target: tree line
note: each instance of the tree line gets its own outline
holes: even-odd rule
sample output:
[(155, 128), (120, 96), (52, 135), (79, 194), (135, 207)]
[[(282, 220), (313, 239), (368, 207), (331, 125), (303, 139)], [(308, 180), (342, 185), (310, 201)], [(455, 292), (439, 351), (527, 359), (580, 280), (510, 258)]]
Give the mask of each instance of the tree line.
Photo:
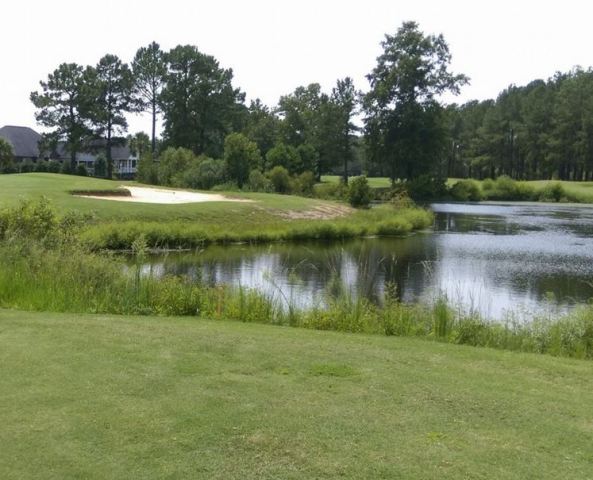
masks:
[[(112, 176), (111, 147), (124, 139), (128, 113), (147, 112), (152, 116), (152, 135), (140, 133), (127, 138), (133, 150), (156, 161), (167, 148), (185, 148), (199, 158), (220, 159), (215, 169), (207, 162), (208, 170), (222, 172), (218, 177), (242, 187), (253, 170), (264, 172), (280, 166), (294, 177), (310, 171), (318, 181), (322, 174), (339, 170), (347, 183), (350, 165), (356, 159), (367, 174), (391, 177), (392, 182), (424, 182), (428, 189), (438, 188), (447, 176), (483, 178), (506, 175), (516, 179), (556, 178), (570, 180), (593, 179), (593, 70), (576, 69), (566, 74), (559, 73), (547, 81), (537, 80), (524, 87), (510, 86), (495, 99), (447, 105), (441, 101), (443, 93), (458, 94), (469, 79), (450, 70), (450, 48), (442, 35), (426, 35), (415, 22), (404, 22), (394, 35), (385, 35), (375, 67), (367, 76), (369, 87), (365, 93), (358, 90), (350, 77), (337, 80), (332, 90), (325, 92), (318, 83), (301, 86), (278, 100), (277, 105), (269, 106), (256, 99), (246, 105), (244, 92), (234, 84), (232, 69), (223, 68), (215, 58), (190, 45), (181, 45), (164, 52), (156, 42), (139, 49), (129, 65), (114, 55), (105, 55), (94, 67), (63, 63), (41, 83), (41, 91), (30, 94), (39, 123), (53, 130), (47, 137), (48, 143), (62, 141), (74, 167), (76, 154), (88, 147), (90, 139), (103, 139), (107, 164), (106, 176)], [(157, 118), (163, 117), (162, 139), (156, 137)]]
[(593, 180), (593, 70), (577, 68), (567, 73), (557, 73), (549, 80), (535, 80), (525, 86), (510, 85), (495, 100), (473, 101), (460, 105), (452, 105), (447, 108), (449, 126), (450, 150), (447, 166), (447, 175), (456, 177), (493, 178), (504, 175), (517, 179)]
[[(435, 175), (445, 150), (446, 134), (444, 109), (437, 97), (446, 91), (457, 93), (468, 78), (449, 72), (450, 53), (443, 36), (425, 35), (414, 22), (406, 22), (382, 43), (383, 53), (377, 60), (377, 66), (368, 76), (370, 91), (364, 94), (357, 90), (351, 78), (338, 79), (331, 91), (323, 92), (318, 82), (303, 86), (280, 98), (277, 105), (270, 107), (257, 100), (245, 104), (245, 93), (234, 85), (232, 69), (223, 68), (213, 56), (203, 53), (194, 46), (184, 44), (164, 52), (156, 42), (139, 49), (129, 65), (115, 55), (106, 55), (94, 66), (83, 66), (72, 63), (63, 63), (41, 83), (41, 90), (31, 94), (38, 122), (52, 130), (46, 137), (49, 144), (63, 143), (74, 167), (77, 153), (87, 149), (90, 140), (101, 138), (104, 142), (108, 178), (113, 174), (112, 147), (122, 140), (127, 128), (126, 113), (147, 112), (152, 115), (152, 133), (149, 146), (145, 133), (128, 138), (134, 148), (142, 153), (149, 149), (154, 159), (168, 148), (184, 148), (196, 155), (219, 159), (227, 158), (225, 169), (227, 179), (241, 187), (247, 180), (251, 170), (268, 170), (277, 166), (284, 167), (292, 176), (310, 172), (316, 177), (338, 167), (347, 183), (350, 163), (356, 158), (362, 161), (368, 170), (379, 169), (394, 179), (412, 179), (422, 174)], [(246, 154), (224, 155), (230, 144), (244, 144), (239, 150)], [(163, 121), (162, 139), (156, 137), (155, 125), (160, 114)], [(362, 127), (354, 120), (358, 115), (364, 119)]]

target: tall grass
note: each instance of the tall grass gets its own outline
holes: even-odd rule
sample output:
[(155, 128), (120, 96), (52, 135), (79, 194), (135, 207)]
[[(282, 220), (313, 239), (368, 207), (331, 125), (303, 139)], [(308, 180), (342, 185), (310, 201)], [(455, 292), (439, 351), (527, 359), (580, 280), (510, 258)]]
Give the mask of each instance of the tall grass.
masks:
[(443, 342), (593, 359), (593, 308), (584, 308), (559, 319), (537, 318), (527, 325), (514, 322), (498, 323), (489, 322), (476, 316), (455, 312), (444, 298), (438, 298), (432, 305), (404, 304), (388, 292), (383, 302), (376, 304), (345, 289), (337, 289), (321, 304), (309, 309), (301, 309), (292, 304), (289, 296), (283, 299), (277, 295), (261, 293), (251, 289), (222, 286), (211, 287), (185, 277), (171, 276), (160, 278), (149, 273), (139, 274), (140, 264), (126, 270), (116, 257), (91, 253), (79, 247), (70, 246), (49, 249), (34, 242), (7, 241), (0, 248), (0, 307), (40, 311), (159, 315), (182, 315), (348, 332), (419, 337)]
[[(94, 253), (77, 240), (76, 231), (82, 223), (75, 218), (58, 220), (52, 211), (41, 205), (25, 204), (1, 217), (0, 230), (0, 308), (60, 312), (162, 315), (183, 315), (349, 332), (419, 337), (443, 342), (593, 359), (593, 307), (586, 307), (561, 318), (537, 318), (527, 324), (510, 321), (504, 323), (489, 322), (475, 314), (454, 311), (442, 295), (432, 304), (405, 304), (398, 299), (394, 285), (388, 285), (383, 300), (375, 303), (344, 288), (337, 274), (324, 302), (309, 309), (297, 308), (292, 295), (279, 291), (280, 295), (266, 294), (251, 289), (230, 287), (222, 285), (213, 287), (183, 276), (159, 277), (151, 272), (141, 272), (149, 241), (140, 235), (131, 242), (136, 260), (135, 265), (130, 268), (114, 255)], [(373, 277), (373, 266), (365, 265), (366, 272)]]
[(514, 180), (507, 176), (500, 176), (496, 180), (486, 179), (480, 182), (470, 179), (461, 180), (452, 185), (449, 192), (453, 199), (461, 201), (497, 200), (510, 201), (528, 201), (586, 203), (590, 199), (585, 196), (574, 191), (569, 191), (559, 182), (550, 182), (540, 186), (529, 182)]
[(347, 217), (330, 220), (295, 220), (291, 221), (279, 220), (275, 223), (263, 225), (244, 225), (210, 224), (206, 226), (194, 223), (178, 221), (162, 222), (132, 221), (104, 222), (88, 226), (80, 235), (81, 239), (89, 248), (97, 250), (102, 249), (121, 250), (130, 249), (136, 238), (143, 236), (151, 248), (191, 248), (213, 244), (222, 244), (234, 242), (263, 243), (283, 241), (318, 240), (335, 240), (362, 237), (368, 235), (402, 235), (428, 227), (433, 223), (433, 216), (431, 212), (418, 208), (405, 208), (399, 209), (384, 207), (359, 212)]

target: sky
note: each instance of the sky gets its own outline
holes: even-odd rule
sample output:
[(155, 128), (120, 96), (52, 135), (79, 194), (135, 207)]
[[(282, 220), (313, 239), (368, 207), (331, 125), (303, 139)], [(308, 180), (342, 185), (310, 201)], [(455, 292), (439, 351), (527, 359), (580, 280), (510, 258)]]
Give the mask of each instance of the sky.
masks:
[[(425, 33), (443, 34), (453, 56), (451, 67), (454, 72), (467, 74), (471, 80), (458, 97), (444, 100), (462, 102), (469, 100), (493, 98), (510, 84), (523, 85), (537, 78), (548, 78), (558, 71), (566, 71), (578, 65), (586, 68), (593, 65), (593, 35), (590, 28), (593, 6), (586, 0), (540, 1), (382, 0), (219, 0), (215, 1), (181, 0), (105, 0), (97, 2), (57, 0), (47, 1), (20, 0), (4, 2), (1, 9), (0, 46), (0, 125), (21, 125), (44, 130), (36, 125), (33, 107), (29, 100), (30, 92), (39, 89), (39, 82), (64, 61), (93, 66), (105, 53), (113, 53), (129, 63), (138, 48), (156, 40), (165, 51), (179, 44), (194, 44), (203, 52), (215, 56), (223, 67), (234, 69), (234, 85), (247, 93), (247, 100), (259, 98), (268, 105), (275, 105), (281, 95), (291, 93), (297, 86), (317, 82), (328, 92), (339, 77), (352, 76), (358, 89), (365, 91), (368, 86), (365, 76), (374, 67), (385, 33), (394, 34), (403, 21), (416, 20)], [(145, 115), (129, 115), (130, 132), (150, 131), (150, 118)]]

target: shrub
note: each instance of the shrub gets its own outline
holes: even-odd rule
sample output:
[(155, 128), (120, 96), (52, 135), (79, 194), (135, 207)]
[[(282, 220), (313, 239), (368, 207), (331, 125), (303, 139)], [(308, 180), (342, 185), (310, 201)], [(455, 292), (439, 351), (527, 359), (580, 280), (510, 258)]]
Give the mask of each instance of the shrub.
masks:
[[(50, 173), (59, 173), (61, 170), (61, 165), (58, 161), (54, 160), (50, 160), (48, 163), (47, 167), (47, 171)], [(95, 170), (96, 172), (96, 168), (95, 166)]]
[(481, 200), (482, 196), (480, 188), (477, 182), (471, 179), (467, 179), (456, 182), (450, 190), (451, 195), (455, 200), (462, 201), (477, 201)]
[(486, 193), (492, 191), (494, 188), (495, 183), (493, 179), (489, 178), (487, 178), (482, 181), (482, 191)]
[(271, 182), (275, 192), (280, 193), (289, 193), (291, 186), (291, 181), (290, 176), (287, 169), (281, 166), (274, 166), (267, 174), (267, 175)]
[(414, 179), (413, 179), (406, 183), (407, 190), (410, 197), (415, 200), (427, 200), (436, 198), (440, 198), (446, 195), (447, 191), (446, 183), (444, 179), (428, 175), (422, 175)]
[(139, 159), (137, 168), (136, 179), (140, 182), (148, 184), (158, 184), (158, 165), (153, 159), (151, 153), (145, 153)]
[(259, 170), (255, 169), (250, 172), (247, 184), (247, 190), (254, 192), (271, 192), (273, 189), (272, 182)]
[(95, 161), (94, 168), (94, 176), (102, 178), (106, 177), (107, 173), (107, 162), (104, 154), (100, 153), (97, 157)]
[(227, 181), (227, 182), (215, 185), (210, 189), (213, 191), (238, 191), (240, 190), (238, 186), (235, 182), (229, 181)]
[(88, 172), (85, 166), (86, 165), (81, 164), (76, 167), (76, 169), (75, 174), (79, 176), (88, 176)]
[(20, 173), (29, 173), (34, 171), (35, 167), (33, 163), (30, 159), (26, 159), (19, 165), (19, 169)]
[(192, 151), (184, 148), (175, 148), (169, 147), (159, 156), (158, 175), (158, 183), (164, 185), (172, 185), (175, 176), (184, 174), (183, 173), (196, 158)]
[(292, 190), (296, 193), (305, 196), (309, 197), (313, 195), (314, 188), (316, 183), (315, 177), (313, 173), (309, 171), (306, 171), (295, 177)]
[(192, 161), (187, 169), (174, 177), (174, 184), (183, 187), (208, 190), (218, 184), (222, 183), (224, 179), (225, 164), (223, 160), (216, 160), (205, 156), (201, 156)]
[(339, 183), (324, 183), (315, 185), (313, 194), (317, 198), (329, 200), (333, 199), (336, 200), (342, 200), (346, 199), (348, 188), (341, 180)]
[(372, 194), (367, 178), (363, 175), (352, 179), (348, 188), (348, 201), (353, 207), (360, 208), (367, 208), (371, 201)]
[(47, 172), (49, 166), (47, 161), (43, 160), (38, 160), (38, 161), (35, 167), (35, 172)]
[(282, 143), (278, 143), (266, 153), (266, 166), (268, 169), (272, 169), (277, 166), (283, 167), (289, 171), (294, 172), (299, 172), (301, 167), (301, 158), (298, 151), (293, 147)]
[(558, 182), (553, 183), (548, 183), (539, 191), (538, 198), (541, 201), (551, 201), (558, 202), (567, 197), (565, 190), (562, 185)]
[(261, 168), (262, 160), (260, 151), (256, 143), (250, 140), (243, 133), (231, 133), (225, 138), (224, 145), (224, 158), (227, 177), (237, 182), (240, 188), (247, 182), (250, 170)]

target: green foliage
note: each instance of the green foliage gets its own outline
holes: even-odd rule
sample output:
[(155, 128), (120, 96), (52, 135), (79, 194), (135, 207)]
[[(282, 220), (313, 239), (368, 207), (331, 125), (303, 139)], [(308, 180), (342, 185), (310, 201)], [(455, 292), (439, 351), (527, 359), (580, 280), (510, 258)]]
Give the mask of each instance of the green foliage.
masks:
[(277, 166), (283, 167), (285, 169), (289, 172), (296, 172), (300, 170), (301, 166), (301, 157), (297, 149), (289, 145), (282, 143), (278, 143), (266, 153), (266, 167), (270, 170)]
[(270, 181), (260, 170), (255, 169), (250, 172), (247, 184), (247, 190), (254, 192), (269, 192), (273, 191), (273, 187)]
[(85, 76), (86, 87), (92, 94), (92, 102), (89, 112), (90, 121), (93, 127), (95, 135), (106, 139), (105, 146), (105, 151), (107, 166), (106, 178), (113, 178), (113, 162), (112, 155), (113, 137), (124, 134), (127, 130), (128, 123), (125, 115), (134, 110), (136, 105), (133, 98), (134, 78), (128, 65), (120, 60), (116, 55), (108, 54), (100, 59), (96, 67), (88, 67)]
[(370, 204), (372, 197), (372, 193), (369, 185), (366, 176), (359, 176), (351, 180), (348, 189), (348, 201), (353, 207), (360, 208), (367, 208)]
[(314, 192), (314, 196), (317, 198), (329, 200), (345, 200), (347, 196), (348, 192), (348, 186), (342, 182), (335, 183), (323, 183), (315, 185)]
[(105, 178), (107, 174), (107, 162), (104, 154), (100, 153), (96, 158), (94, 166), (94, 176), (100, 178)]
[(0, 138), (0, 173), (16, 173), (16, 168), (14, 164), (13, 157), (13, 152), (11, 144), (3, 138)]
[(61, 63), (55, 71), (48, 75), (47, 81), (40, 81), (42, 92), (31, 92), (30, 99), (36, 109), (35, 117), (38, 123), (53, 130), (46, 138), (52, 143), (65, 138), (65, 151), (70, 154), (70, 169), (74, 170), (76, 154), (82, 150), (84, 142), (91, 132), (91, 112), (97, 105), (89, 69), (85, 70), (82, 66), (74, 63)]
[[(139, 109), (143, 111), (148, 112), (152, 115), (152, 134), (150, 144), (150, 151), (154, 155), (156, 148), (156, 119), (159, 112), (159, 103), (162, 90), (167, 69), (165, 54), (160, 48), (159, 44), (153, 42), (147, 46), (139, 48), (132, 62), (132, 70), (134, 78), (134, 98)], [(144, 149), (137, 148), (140, 157), (149, 149)], [(146, 145), (143, 138), (142, 145)], [(147, 135), (145, 140), (148, 141)]]
[(36, 165), (35, 168), (35, 172), (48, 172), (49, 168), (49, 162), (44, 160), (40, 160), (42, 159), (38, 160)]
[(429, 175), (421, 175), (406, 183), (405, 182), (405, 187), (410, 197), (415, 200), (426, 200), (442, 198), (447, 194), (447, 189), (445, 179)]
[(152, 154), (148, 153), (143, 154), (138, 161), (137, 169), (136, 178), (139, 182), (149, 184), (158, 184), (159, 180), (159, 167), (157, 163), (153, 159)]
[(275, 192), (278, 193), (289, 193), (291, 186), (291, 179), (288, 171), (285, 167), (281, 166), (274, 166), (267, 174), (268, 178), (269, 178)]
[(174, 147), (182, 147), (190, 150), (197, 154), (205, 154), (219, 159), (223, 153), (223, 142), (241, 113), (246, 113), (243, 104), (244, 94), (232, 86), (233, 72), (229, 69), (222, 69), (215, 58), (199, 51), (196, 47), (189, 45), (179, 45), (167, 53), (168, 71), (165, 77), (165, 84), (160, 97), (164, 120), (164, 140), (166, 145)]
[(249, 176), (249, 171), (261, 168), (262, 164), (261, 154), (256, 143), (250, 140), (244, 135), (240, 133), (231, 133), (225, 138), (224, 147), (224, 159), (227, 176), (238, 184), (240, 189), (247, 181)]
[(481, 190), (479, 184), (475, 181), (467, 179), (468, 180), (462, 180), (454, 184), (450, 191), (451, 195), (455, 200), (460, 201), (479, 201), (482, 199), (482, 195)]
[[(404, 22), (394, 36), (386, 35), (381, 45), (384, 51), (377, 59), (377, 65), (368, 76), (371, 88), (364, 98), (366, 132), (369, 149), (374, 162), (385, 166), (393, 182), (398, 178), (413, 180), (420, 176), (434, 176), (437, 172), (438, 162), (446, 145), (445, 118), (443, 109), (438, 101), (438, 96), (446, 92), (459, 93), (460, 87), (468, 82), (467, 76), (450, 73), (449, 68), (451, 57), (448, 46), (442, 35), (425, 35), (415, 22)], [(422, 199), (429, 192), (422, 190)]]
[(187, 169), (183, 172), (179, 186), (197, 189), (204, 189), (208, 190), (219, 184), (224, 180), (225, 174), (225, 162), (222, 160), (216, 160), (202, 155), (193, 161)]
[(310, 171), (306, 171), (295, 177), (292, 183), (291, 191), (295, 194), (304, 196), (309, 197), (313, 196), (316, 183), (315, 175)]
[(88, 176), (88, 172), (84, 164), (79, 164), (81, 165), (78, 165), (75, 171), (75, 174), (79, 176)]
[(24, 159), (19, 165), (19, 169), (20, 173), (29, 173), (34, 171), (35, 170), (35, 166), (31, 160), (29, 159)]
[(192, 151), (185, 148), (175, 148), (169, 147), (160, 155), (158, 165), (158, 176), (159, 184), (166, 185), (172, 185), (182, 183), (183, 172), (189, 167), (196, 158)]
[(538, 195), (540, 201), (550, 201), (559, 202), (562, 200), (567, 198), (567, 194), (561, 184), (557, 182), (553, 182), (546, 185), (539, 191)]

